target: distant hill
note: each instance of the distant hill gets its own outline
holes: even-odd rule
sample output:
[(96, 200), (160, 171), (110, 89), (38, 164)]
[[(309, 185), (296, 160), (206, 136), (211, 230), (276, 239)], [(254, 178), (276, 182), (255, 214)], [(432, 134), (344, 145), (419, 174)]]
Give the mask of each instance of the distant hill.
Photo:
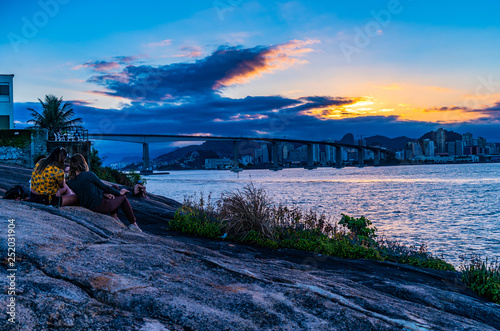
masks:
[[(462, 140), (462, 135), (453, 131), (449, 131), (445, 130), (445, 140), (446, 142), (450, 142), (460, 140)], [(435, 141), (433, 142), (437, 142), (436, 131), (430, 131), (432, 132), (425, 133), (419, 140), (429, 139)]]
[[(404, 149), (408, 142), (415, 141), (415, 139), (404, 136), (394, 138), (390, 138), (379, 135), (363, 138), (368, 146), (378, 146), (387, 148), (393, 150), (400, 150)], [(348, 144), (356, 145), (359, 143), (355, 139), (353, 133), (349, 133), (344, 135), (342, 139), (338, 142)]]
[[(233, 153), (233, 141), (207, 141), (200, 145), (192, 145), (183, 147), (169, 153), (158, 156), (155, 160), (157, 162), (169, 162), (183, 158), (187, 155), (195, 151), (211, 151), (215, 153), (221, 157), (232, 157)], [(239, 151), (240, 155), (250, 154), (253, 155), (255, 148), (260, 148), (260, 144), (256, 143), (248, 142), (242, 142), (239, 146)]]
[(350, 144), (354, 145), (355, 144), (354, 135), (351, 133), (347, 133), (349, 134), (345, 134), (341, 140), (338, 142), (346, 144)]
[(365, 138), (367, 146), (379, 146), (387, 148), (393, 150), (401, 150), (405, 148), (408, 142), (416, 141), (415, 139), (404, 136), (394, 138), (390, 138), (379, 135), (374, 136)]

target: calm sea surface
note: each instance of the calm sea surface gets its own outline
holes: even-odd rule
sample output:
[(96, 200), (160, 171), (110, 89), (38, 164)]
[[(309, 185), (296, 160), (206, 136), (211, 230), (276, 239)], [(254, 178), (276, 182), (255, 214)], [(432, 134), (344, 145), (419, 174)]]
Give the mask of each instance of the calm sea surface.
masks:
[(153, 175), (147, 177), (147, 187), (150, 192), (168, 197), (182, 202), (185, 196), (198, 196), (202, 193), (216, 199), (224, 192), (242, 188), (252, 181), (256, 187), (263, 187), (275, 201), (328, 213), (338, 222), (342, 213), (358, 217), (363, 215), (372, 221), (379, 231), (389, 238), (413, 245), (426, 244), (429, 251), (458, 266), (460, 262), (459, 256), (474, 253), (490, 259), (500, 258), (500, 164), (464, 164), (460, 165), (439, 165), (350, 168), (337, 169), (321, 168), (315, 170), (287, 169), (275, 172), (267, 170), (256, 170), (244, 171), (238, 174), (228, 171), (171, 171), (169, 175)]

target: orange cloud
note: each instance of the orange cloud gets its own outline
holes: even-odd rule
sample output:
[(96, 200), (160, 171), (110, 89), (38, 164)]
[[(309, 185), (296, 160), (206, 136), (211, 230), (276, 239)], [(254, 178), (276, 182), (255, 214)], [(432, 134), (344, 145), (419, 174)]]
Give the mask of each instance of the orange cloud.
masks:
[[(380, 108), (376, 107), (375, 101), (370, 97), (359, 97), (355, 98), (345, 98), (344, 100), (349, 102), (344, 102), (337, 105), (320, 106), (308, 109), (300, 112), (301, 115), (312, 116), (322, 120), (330, 120), (341, 119), (349, 117), (374, 116), (379, 115), (382, 113), (392, 112), (394, 109)], [(387, 116), (386, 113), (382, 116)]]
[(293, 40), (283, 44), (278, 44), (263, 51), (257, 58), (253, 58), (242, 62), (238, 66), (223, 78), (217, 81), (213, 88), (217, 89), (223, 86), (229, 86), (235, 84), (242, 84), (257, 76), (261, 76), (262, 74), (278, 70), (282, 70), (297, 64), (307, 63), (307, 61), (298, 59), (303, 55), (313, 51), (313, 49), (307, 46), (320, 42), (317, 40), (308, 40), (304, 41), (298, 40)]

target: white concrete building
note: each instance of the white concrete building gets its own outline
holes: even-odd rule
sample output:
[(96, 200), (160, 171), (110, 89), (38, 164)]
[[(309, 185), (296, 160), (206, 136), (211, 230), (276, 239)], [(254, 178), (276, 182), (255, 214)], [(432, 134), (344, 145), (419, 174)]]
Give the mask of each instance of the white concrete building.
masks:
[(0, 74), (0, 129), (14, 129), (14, 124), (13, 101), (13, 74)]

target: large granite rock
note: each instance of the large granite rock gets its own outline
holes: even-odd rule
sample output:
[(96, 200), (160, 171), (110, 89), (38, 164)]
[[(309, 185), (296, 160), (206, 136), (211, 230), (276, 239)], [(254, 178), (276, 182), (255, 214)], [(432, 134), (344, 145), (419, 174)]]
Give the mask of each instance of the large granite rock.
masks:
[[(162, 231), (159, 236), (155, 230), (164, 228), (168, 219), (161, 216), (171, 213), (161, 210), (169, 201), (134, 200), (134, 208), (143, 206), (153, 214), (149, 220), (144, 213), (138, 218), (144, 222), (148, 221), (152, 232), (136, 233), (129, 230), (121, 223), (108, 216), (97, 214), (80, 207), (57, 208), (24, 202), (0, 200), (0, 249), (3, 258), (0, 276), (5, 280), (9, 274), (6, 256), (8, 219), (14, 219), (16, 244), (16, 324), (12, 324), (5, 318), (0, 323), (1, 330), (184, 330), (465, 330), (494, 330), (500, 328), (500, 306), (483, 300), (462, 285), (457, 273), (421, 269), (408, 266), (362, 260), (343, 260), (294, 250), (274, 251), (226, 242), (192, 238)], [(3, 281), (0, 297), (5, 313), (8, 296), (8, 281)]]

